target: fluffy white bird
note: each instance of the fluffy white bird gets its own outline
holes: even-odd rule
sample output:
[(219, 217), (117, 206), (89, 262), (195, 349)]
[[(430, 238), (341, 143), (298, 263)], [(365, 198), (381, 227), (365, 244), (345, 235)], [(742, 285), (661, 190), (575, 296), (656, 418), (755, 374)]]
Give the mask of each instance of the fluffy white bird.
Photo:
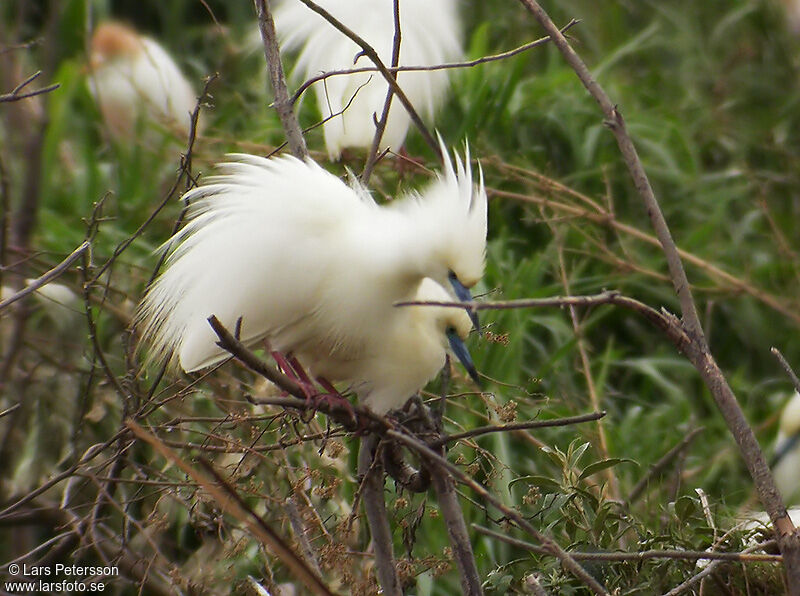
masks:
[(217, 363), (229, 355), (216, 345), (217, 338), (206, 319), (213, 314), (231, 331), (241, 317), (240, 339), (250, 345), (266, 338), (272, 350), (295, 355), (310, 374), (346, 383), (378, 413), (401, 405), (441, 368), (448, 340), (474, 377), (474, 368), (460, 343), (469, 327), (469, 317), (460, 309), (392, 306), (400, 300), (453, 300), (444, 288), (451, 285), (460, 299), (469, 299), (468, 289), (483, 276), (488, 205), (482, 179), (474, 186), (470, 168), (456, 156), (456, 167), (445, 157), (444, 172), (421, 194), (413, 193), (380, 207), (357, 181), (345, 183), (313, 162), (286, 156), (269, 159), (238, 154), (221, 166), (222, 173), (184, 195), (190, 206), (188, 224), (167, 243), (171, 251), (165, 269), (147, 293), (137, 313), (143, 340), (151, 346), (151, 359), (175, 359), (187, 373)]
[(191, 123), (191, 115), (197, 103), (197, 94), (168, 53), (154, 40), (140, 35), (131, 28), (115, 22), (107, 22), (98, 26), (91, 40), (89, 86), (112, 136), (117, 139), (134, 139), (140, 120), (143, 125), (157, 125), (182, 136), (188, 135)]
[[(337, 158), (345, 147), (370, 147), (375, 133), (374, 115), (381, 115), (389, 86), (378, 71), (366, 73), (334, 76), (314, 85), (319, 109), (326, 121), (323, 126), (327, 150), (331, 158)], [(296, 0), (284, 0), (276, 10), (275, 23), (284, 49), (291, 51), (300, 50), (293, 77), (307, 79), (328, 71), (374, 66), (357, 45), (320, 16)], [(399, 5), (402, 36), (399, 59), (399, 66), (433, 66), (457, 60), (462, 56), (462, 36), (456, 0), (401, 0)], [(391, 66), (394, 32), (393, 0), (316, 0), (318, 4), (372, 46), (386, 66)], [(448, 83), (447, 70), (399, 72), (398, 83), (416, 110), (425, 118), (430, 118), (444, 97)], [(400, 149), (408, 130), (411, 120), (404, 106), (394, 97), (381, 148)]]
[(780, 418), (779, 429), (776, 441), (772, 465), (774, 476), (779, 489), (786, 503), (791, 504), (800, 502), (800, 394), (795, 392), (784, 408)]

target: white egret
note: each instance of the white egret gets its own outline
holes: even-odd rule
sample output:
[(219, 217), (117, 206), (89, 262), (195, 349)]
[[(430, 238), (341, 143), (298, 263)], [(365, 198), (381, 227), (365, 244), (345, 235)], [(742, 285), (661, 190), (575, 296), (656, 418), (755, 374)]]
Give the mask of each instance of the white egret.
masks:
[(144, 341), (150, 344), (153, 360), (172, 359), (188, 372), (215, 364), (229, 355), (216, 345), (217, 338), (206, 319), (213, 314), (231, 331), (241, 318), (240, 339), (248, 345), (267, 339), (271, 350), (294, 355), (312, 375), (347, 382), (372, 409), (382, 412), (400, 405), (431, 378), (443, 363), (447, 341), (475, 377), (467, 352), (459, 344), (470, 324), (463, 309), (395, 307), (394, 302), (412, 300), (453, 300), (444, 288), (452, 286), (458, 297), (469, 298), (469, 288), (483, 276), (488, 205), (482, 179), (474, 187), (467, 153), (466, 164), (456, 155), (456, 166), (445, 156), (444, 171), (422, 194), (413, 193), (380, 207), (355, 179), (348, 185), (313, 162), (286, 156), (269, 159), (239, 154), (221, 166), (222, 173), (184, 195), (190, 206), (188, 224), (166, 244), (171, 251), (164, 271), (147, 293), (137, 313)]
[(115, 139), (129, 139), (134, 138), (140, 118), (145, 125), (158, 125), (183, 136), (188, 135), (191, 123), (191, 115), (197, 103), (197, 94), (168, 53), (154, 40), (139, 34), (127, 26), (112, 21), (98, 25), (91, 40), (89, 85), (111, 134)]
[(800, 502), (800, 394), (795, 392), (784, 408), (780, 418), (779, 431), (776, 440), (772, 466), (775, 479), (779, 489), (786, 503), (793, 504)]
[[(317, 102), (325, 122), (323, 126), (327, 150), (331, 158), (337, 158), (345, 147), (370, 147), (375, 133), (374, 115), (381, 116), (389, 85), (378, 71), (333, 76), (315, 84)], [(362, 55), (360, 47), (316, 13), (296, 0), (284, 0), (275, 12), (275, 22), (283, 48), (290, 51), (300, 50), (293, 77), (307, 79), (327, 71), (375, 66), (368, 58)], [(462, 36), (456, 0), (402, 0), (399, 4), (401, 36), (399, 66), (433, 66), (457, 60), (462, 56)], [(395, 33), (393, 0), (315, 0), (318, 4), (372, 46), (384, 64), (390, 67)], [(423, 117), (430, 118), (444, 97), (448, 83), (448, 75), (446, 70), (399, 72), (397, 81), (411, 103)], [(392, 105), (380, 149), (399, 149), (405, 139), (410, 123), (409, 113), (395, 97)]]

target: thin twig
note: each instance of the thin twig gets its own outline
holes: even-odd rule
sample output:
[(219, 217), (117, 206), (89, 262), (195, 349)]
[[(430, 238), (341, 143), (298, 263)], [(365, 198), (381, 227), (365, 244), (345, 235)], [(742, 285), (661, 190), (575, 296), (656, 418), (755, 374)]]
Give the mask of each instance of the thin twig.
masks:
[[(360, 177), (362, 183), (366, 188), (375, 165), (378, 159), (380, 144), (384, 134), (388, 121), (388, 119), (394, 93), (391, 84), (388, 88), (381, 115), (375, 122), (375, 131), (371, 145), (367, 155), (367, 161)], [(399, 63), (400, 47), (402, 39), (402, 34), (400, 22), (400, 9), (399, 0), (393, 0), (394, 30), (393, 46), (391, 58), (391, 67), (396, 68)], [(396, 82), (397, 76), (396, 72), (390, 73)]]
[(80, 245), (69, 255), (57, 265), (42, 275), (31, 282), (24, 288), (6, 299), (0, 302), (0, 311), (17, 301), (34, 292), (54, 280), (64, 273), (90, 246), (90, 242), (87, 240)]
[(463, 432), (444, 436), (430, 443), (431, 447), (436, 447), (442, 444), (454, 442), (462, 439), (475, 437), (490, 433), (515, 431), (564, 426), (594, 421), (601, 419), (606, 415), (606, 411), (600, 411), (587, 414), (550, 420), (541, 420), (499, 425), (493, 425), (480, 427)]
[(627, 504), (629, 505), (636, 501), (644, 491), (651, 479), (657, 475), (667, 467), (679, 454), (685, 450), (698, 434), (704, 431), (704, 427), (698, 427), (689, 432), (678, 444), (673, 447), (666, 453), (655, 463), (644, 477), (640, 479), (632, 489), (627, 500)]
[(64, 480), (72, 477), (79, 468), (93, 459), (111, 445), (116, 442), (121, 435), (127, 431), (120, 431), (103, 443), (94, 445), (87, 449), (79, 461), (72, 465), (62, 472), (51, 478), (39, 486), (0, 511), (0, 520), (1, 520), (38, 496)]
[(503, 301), (480, 302), (472, 301), (459, 302), (417, 301), (405, 301), (394, 303), (396, 307), (415, 306), (435, 306), (461, 308), (470, 312), (482, 310), (497, 310), (527, 308), (542, 308), (572, 306), (583, 306), (587, 307), (607, 304), (620, 306), (638, 313), (664, 332), (668, 333), (673, 342), (681, 345), (690, 341), (680, 327), (676, 326), (674, 318), (664, 310), (660, 312), (645, 304), (632, 298), (621, 295), (618, 291), (605, 291), (598, 294), (592, 295), (540, 298), (542, 299), (522, 299)]
[[(763, 562), (780, 563), (783, 559), (782, 555), (738, 553), (724, 553), (705, 551), (675, 550), (661, 550), (654, 549), (636, 552), (570, 552), (571, 557), (580, 561), (642, 561), (656, 559), (681, 560), (695, 561), (700, 560), (713, 560), (747, 562)], [(547, 549), (528, 542), (510, 537), (507, 533), (498, 532), (472, 523), (472, 528), (481, 534), (494, 538), (511, 545), (537, 554), (552, 555)]]
[(101, 266), (97, 269), (92, 281), (93, 285), (107, 271), (121, 254), (132, 244), (156, 218), (159, 214), (173, 198), (177, 192), (181, 182), (185, 175), (194, 185), (194, 180), (189, 169), (196, 139), (197, 114), (202, 104), (210, 97), (209, 92), (210, 85), (219, 77), (216, 73), (206, 78), (204, 86), (192, 115), (192, 127), (188, 138), (186, 151), (181, 158), (181, 163), (174, 181), (170, 188), (161, 201), (142, 224), (129, 236), (116, 247), (111, 257)]
[(288, 90), (281, 60), (277, 35), (269, 4), (266, 0), (254, 0), (257, 17), (270, 79), (275, 96), (273, 104), (279, 117), (285, 133), (290, 150), (294, 156), (300, 159), (308, 159), (308, 152), (299, 122), (293, 110), (293, 105), (289, 98)]
[(42, 74), (42, 71), (37, 71), (14, 88), (11, 92), (4, 94), (0, 94), (0, 103), (17, 101), (43, 94), (48, 93), (60, 87), (59, 82), (40, 89), (21, 93), (22, 90)]
[[(442, 70), (471, 68), (479, 65), (509, 58), (550, 42), (551, 38), (547, 36), (533, 41), (508, 51), (467, 61), (440, 64), (431, 66), (395, 66), (386, 68), (390, 73), (395, 74), (403, 72), (426, 72)], [(292, 105), (296, 103), (307, 89), (314, 84), (331, 77), (379, 71), (376, 66), (328, 71), (307, 79), (295, 92), (291, 98)], [(564, 32), (581, 22), (574, 19), (561, 29)]]
[(791, 366), (781, 352), (777, 348), (773, 347), (770, 350), (773, 355), (777, 358), (781, 366), (789, 377), (796, 391), (800, 394), (800, 381)]

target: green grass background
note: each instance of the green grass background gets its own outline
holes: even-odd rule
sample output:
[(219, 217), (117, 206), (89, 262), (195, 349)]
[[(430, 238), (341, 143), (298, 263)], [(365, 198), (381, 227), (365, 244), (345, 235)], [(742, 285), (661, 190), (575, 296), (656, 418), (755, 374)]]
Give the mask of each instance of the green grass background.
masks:
[[(568, 32), (573, 45), (624, 115), (679, 248), (737, 278), (735, 286), (697, 264), (686, 265), (712, 349), (767, 452), (776, 432), (777, 414), (791, 387), (769, 349), (776, 346), (800, 369), (800, 344), (797, 339), (798, 279), (800, 188), (800, 39), (790, 34), (780, 3), (764, 1), (563, 0), (542, 3), (558, 24), (581, 21)], [(578, 349), (583, 342), (605, 417), (608, 453), (600, 448), (596, 424), (485, 437), (453, 448), (449, 455), (566, 548), (577, 550), (705, 549), (730, 526), (732, 515), (757, 507), (749, 477), (712, 399), (694, 370), (657, 331), (631, 312), (605, 306), (579, 312), (580, 336), (564, 309), (514, 310), (482, 315), (495, 340), (472, 338), (470, 346), (479, 369), (494, 380), (480, 396), (459, 377), (447, 412), (450, 431), (492, 422), (564, 416), (592, 410)], [(678, 304), (660, 250), (592, 213), (613, 213), (613, 220), (650, 235), (649, 221), (599, 109), (554, 48), (546, 45), (515, 57), (453, 73), (451, 94), (434, 122), (448, 144), (459, 147), (465, 138), (483, 168), (491, 199), (487, 271), (480, 288), (488, 299), (535, 298), (566, 294), (589, 294), (612, 288), (653, 306), (677, 312)], [(84, 240), (95, 205), (102, 200), (92, 244), (91, 265), (95, 273), (153, 212), (174, 183), (185, 141), (165, 141), (164, 146), (110, 143), (85, 81), (89, 24), (113, 17), (130, 23), (167, 46), (199, 91), (204, 77), (218, 72), (204, 116), (206, 128), (194, 151), (193, 174), (203, 176), (228, 150), (267, 154), (284, 138), (270, 101), (251, 3), (189, 0), (124, 2), (63, 0), (54, 19), (38, 13), (36, 3), (16, 30), (18, 1), (0, 6), (4, 29), (23, 41), (41, 37), (42, 42), (18, 55), (26, 73), (44, 69), (43, 81), (61, 84), (39, 102), (47, 118), (41, 151), (40, 204), (30, 260), (8, 254), (4, 282), (23, 269), (32, 277), (51, 267)], [(98, 350), (121, 381), (129, 369), (127, 318), (158, 262), (153, 251), (169, 237), (182, 208), (176, 195), (91, 288), (97, 339), (90, 343), (84, 317), (67, 329), (38, 307), (27, 323), (23, 355), (6, 377), (0, 411), (23, 399), (25, 406), (0, 424), (4, 436), (1, 502), (11, 503), (75, 461), (93, 444), (109, 439), (156, 378), (140, 374), (128, 398), (121, 398), (98, 365)], [(181, 474), (141, 445), (126, 456), (125, 485), (115, 497), (153, 536), (168, 561), (202, 593), (241, 593), (248, 575), (276, 582), (291, 580), (280, 564), (194, 490), (135, 485), (135, 479), (185, 481)], [(288, 448), (243, 462), (215, 454), (254, 508), (289, 535), (280, 502), (295, 488), (303, 489), (332, 534), (322, 560), (330, 584), (370, 593), (363, 558), (346, 553), (368, 545), (363, 522), (349, 539), (339, 531), (355, 492), (354, 438), (343, 438), (337, 457), (318, 456), (319, 443)], [(257, 421), (241, 394), (263, 390), (256, 380), (231, 367), (198, 386), (169, 376), (154, 392), (165, 403), (144, 420), (165, 433), (166, 423), (181, 416), (172, 439), (200, 444), (220, 434), (238, 442), (268, 444), (293, 435), (292, 426), (274, 410), (272, 425)], [(387, 487), (399, 554), (420, 504), (426, 505), (409, 555), (409, 594), (458, 594), (458, 574), (448, 567), (447, 538), (431, 496), (408, 496)], [(553, 595), (586, 592), (553, 558), (533, 556), (476, 533), (473, 544), (488, 594), (522, 593), (525, 575), (535, 572)], [(462, 7), (469, 58), (500, 52), (544, 35), (518, 3), (465, 1)], [(622, 594), (662, 594), (696, 571), (693, 562), (651, 561), (589, 566), (610, 591)], [(32, 129), (5, 117), (0, 127), (0, 149), (12, 201), (20, 202), (32, 165), (21, 148)], [(715, 583), (735, 594), (773, 594), (782, 589), (777, 565), (723, 567)], [(679, 460), (655, 477), (641, 499), (627, 507), (618, 504), (659, 458), (697, 426), (704, 428)], [(401, 173), (386, 159), (372, 178), (377, 196), (421, 186), (427, 178), (422, 172)], [(16, 545), (0, 540), (3, 561), (53, 536), (56, 530), (37, 528)], [(467, 521), (503, 529), (504, 523), (463, 491)], [(74, 506), (85, 516), (96, 495), (97, 485), (79, 481)], [(416, 132), (405, 143), (409, 154), (436, 168), (434, 157)], [(318, 121), (313, 100), (303, 101), (298, 116), (305, 127)], [(320, 129), (306, 135), (312, 154), (325, 162)], [(149, 553), (141, 528), (126, 528), (136, 549)], [(106, 522), (110, 528), (125, 528), (120, 510), (108, 509)], [(82, 276), (73, 269), (61, 281), (80, 291)], [(58, 504), (64, 486), (57, 485), (41, 497)], [(708, 497), (713, 524), (701, 508), (698, 487)], [(239, 423), (213, 424), (203, 420), (237, 415)], [(760, 293), (785, 306), (782, 313), (756, 297)], [(364, 161), (356, 155), (346, 165), (358, 171)], [(727, 545), (739, 549), (743, 536), (736, 534)], [(88, 548), (75, 557), (97, 558)], [(341, 175), (346, 164), (329, 164)], [(183, 448), (186, 459), (201, 452)]]

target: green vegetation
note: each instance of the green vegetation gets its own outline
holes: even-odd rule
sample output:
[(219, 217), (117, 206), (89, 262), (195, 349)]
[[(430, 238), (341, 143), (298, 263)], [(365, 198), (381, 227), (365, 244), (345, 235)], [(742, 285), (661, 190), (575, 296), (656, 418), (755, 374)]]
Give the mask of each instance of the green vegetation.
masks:
[[(192, 176), (205, 176), (227, 151), (269, 154), (284, 138), (272, 109), (251, 2), (62, 0), (43, 12), (23, 0), (0, 5), (1, 43), (40, 42), (0, 55), (1, 94), (38, 69), (44, 73), (33, 87), (58, 82), (58, 90), (23, 102), (0, 103), (0, 172), (13, 217), (22, 201), (39, 200), (34, 230), (27, 246), (4, 245), (3, 285), (43, 274), (88, 237), (92, 250), (59, 280), (79, 296), (66, 313), (26, 298), (27, 320), (14, 309), (1, 313), (0, 412), (22, 404), (0, 418), (0, 510), (67, 470), (70, 475), (18, 509), (39, 516), (35, 525), (0, 522), (0, 560), (3, 564), (55, 538), (33, 561), (62, 546), (58, 561), (91, 564), (140, 558), (146, 562), (127, 576), (148, 579), (144, 594), (171, 584), (184, 593), (245, 593), (249, 575), (269, 586), (293, 580), (282, 564), (173, 465), (142, 443), (116, 442), (124, 418), (133, 414), (191, 464), (201, 456), (213, 461), (257, 513), (290, 541), (294, 540), (284, 500), (293, 495), (331, 588), (355, 594), (373, 594), (366, 522), (348, 519), (358, 487), (355, 466), (358, 439), (335, 431), (326, 439), (323, 414), (306, 424), (295, 414), (245, 401), (270, 391), (264, 382), (233, 364), (198, 379), (138, 369), (129, 327), (131, 314), (158, 262), (155, 251), (171, 234), (181, 213), (185, 176), (172, 197), (186, 140), (121, 144), (110, 142), (86, 82), (87, 22), (112, 17), (130, 21), (165, 45), (200, 91), (203, 77), (217, 72), (204, 113), (205, 128), (192, 152)], [(800, 40), (788, 32), (779, 2), (749, 1), (563, 0), (542, 3), (557, 23), (579, 20), (569, 31), (571, 42), (623, 113), (685, 262), (711, 347), (767, 453), (775, 437), (778, 410), (792, 387), (769, 350), (774, 345), (800, 371), (800, 234)], [(476, 365), (491, 381), (480, 395), (455, 368), (445, 427), (451, 433), (490, 423), (556, 418), (592, 411), (587, 374), (596, 390), (608, 445), (604, 452), (596, 423), (483, 436), (453, 445), (447, 456), (568, 551), (706, 550), (734, 524), (733, 518), (759, 508), (737, 448), (697, 372), (653, 326), (628, 310), (603, 306), (576, 310), (577, 331), (567, 309), (547, 308), (484, 312), (489, 336), (469, 340)], [(591, 294), (612, 288), (657, 308), (678, 312), (678, 303), (646, 214), (599, 110), (555, 48), (547, 44), (509, 59), (458, 71), (435, 126), (451, 146), (468, 137), (472, 155), (481, 162), (491, 202), (486, 276), (479, 288), (488, 300)], [(386, 496), (410, 595), (459, 594), (459, 582), (433, 494), (408, 495), (388, 483)], [(525, 577), (534, 572), (549, 594), (589, 593), (554, 560), (475, 533), (473, 545), (487, 594), (523, 593)], [(506, 51), (543, 35), (519, 3), (468, 1), (464, 6), (469, 58)], [(693, 560), (652, 559), (634, 562), (588, 562), (585, 567), (613, 594), (664, 594), (698, 571)], [(711, 593), (777, 594), (783, 586), (776, 562), (721, 565), (707, 585)], [(380, 197), (423, 184), (427, 173), (386, 159), (380, 163), (370, 183)], [(531, 542), (465, 489), (461, 497), (466, 521)], [(703, 431), (629, 504), (626, 498), (660, 458), (697, 427)], [(416, 132), (405, 142), (408, 154), (435, 168), (435, 157)], [(311, 127), (319, 117), (310, 96), (299, 105), (300, 124)], [(313, 156), (325, 163), (321, 129), (306, 135)], [(725, 538), (724, 550), (741, 551), (749, 536), (740, 530)], [(364, 165), (356, 151), (347, 162), (325, 165), (338, 174)], [(117, 593), (136, 594), (137, 579), (111, 582)], [(92, 460), (74, 468), (93, 446), (108, 442)], [(84, 309), (82, 287), (87, 291), (91, 327)], [(44, 123), (40, 147), (31, 147)]]

